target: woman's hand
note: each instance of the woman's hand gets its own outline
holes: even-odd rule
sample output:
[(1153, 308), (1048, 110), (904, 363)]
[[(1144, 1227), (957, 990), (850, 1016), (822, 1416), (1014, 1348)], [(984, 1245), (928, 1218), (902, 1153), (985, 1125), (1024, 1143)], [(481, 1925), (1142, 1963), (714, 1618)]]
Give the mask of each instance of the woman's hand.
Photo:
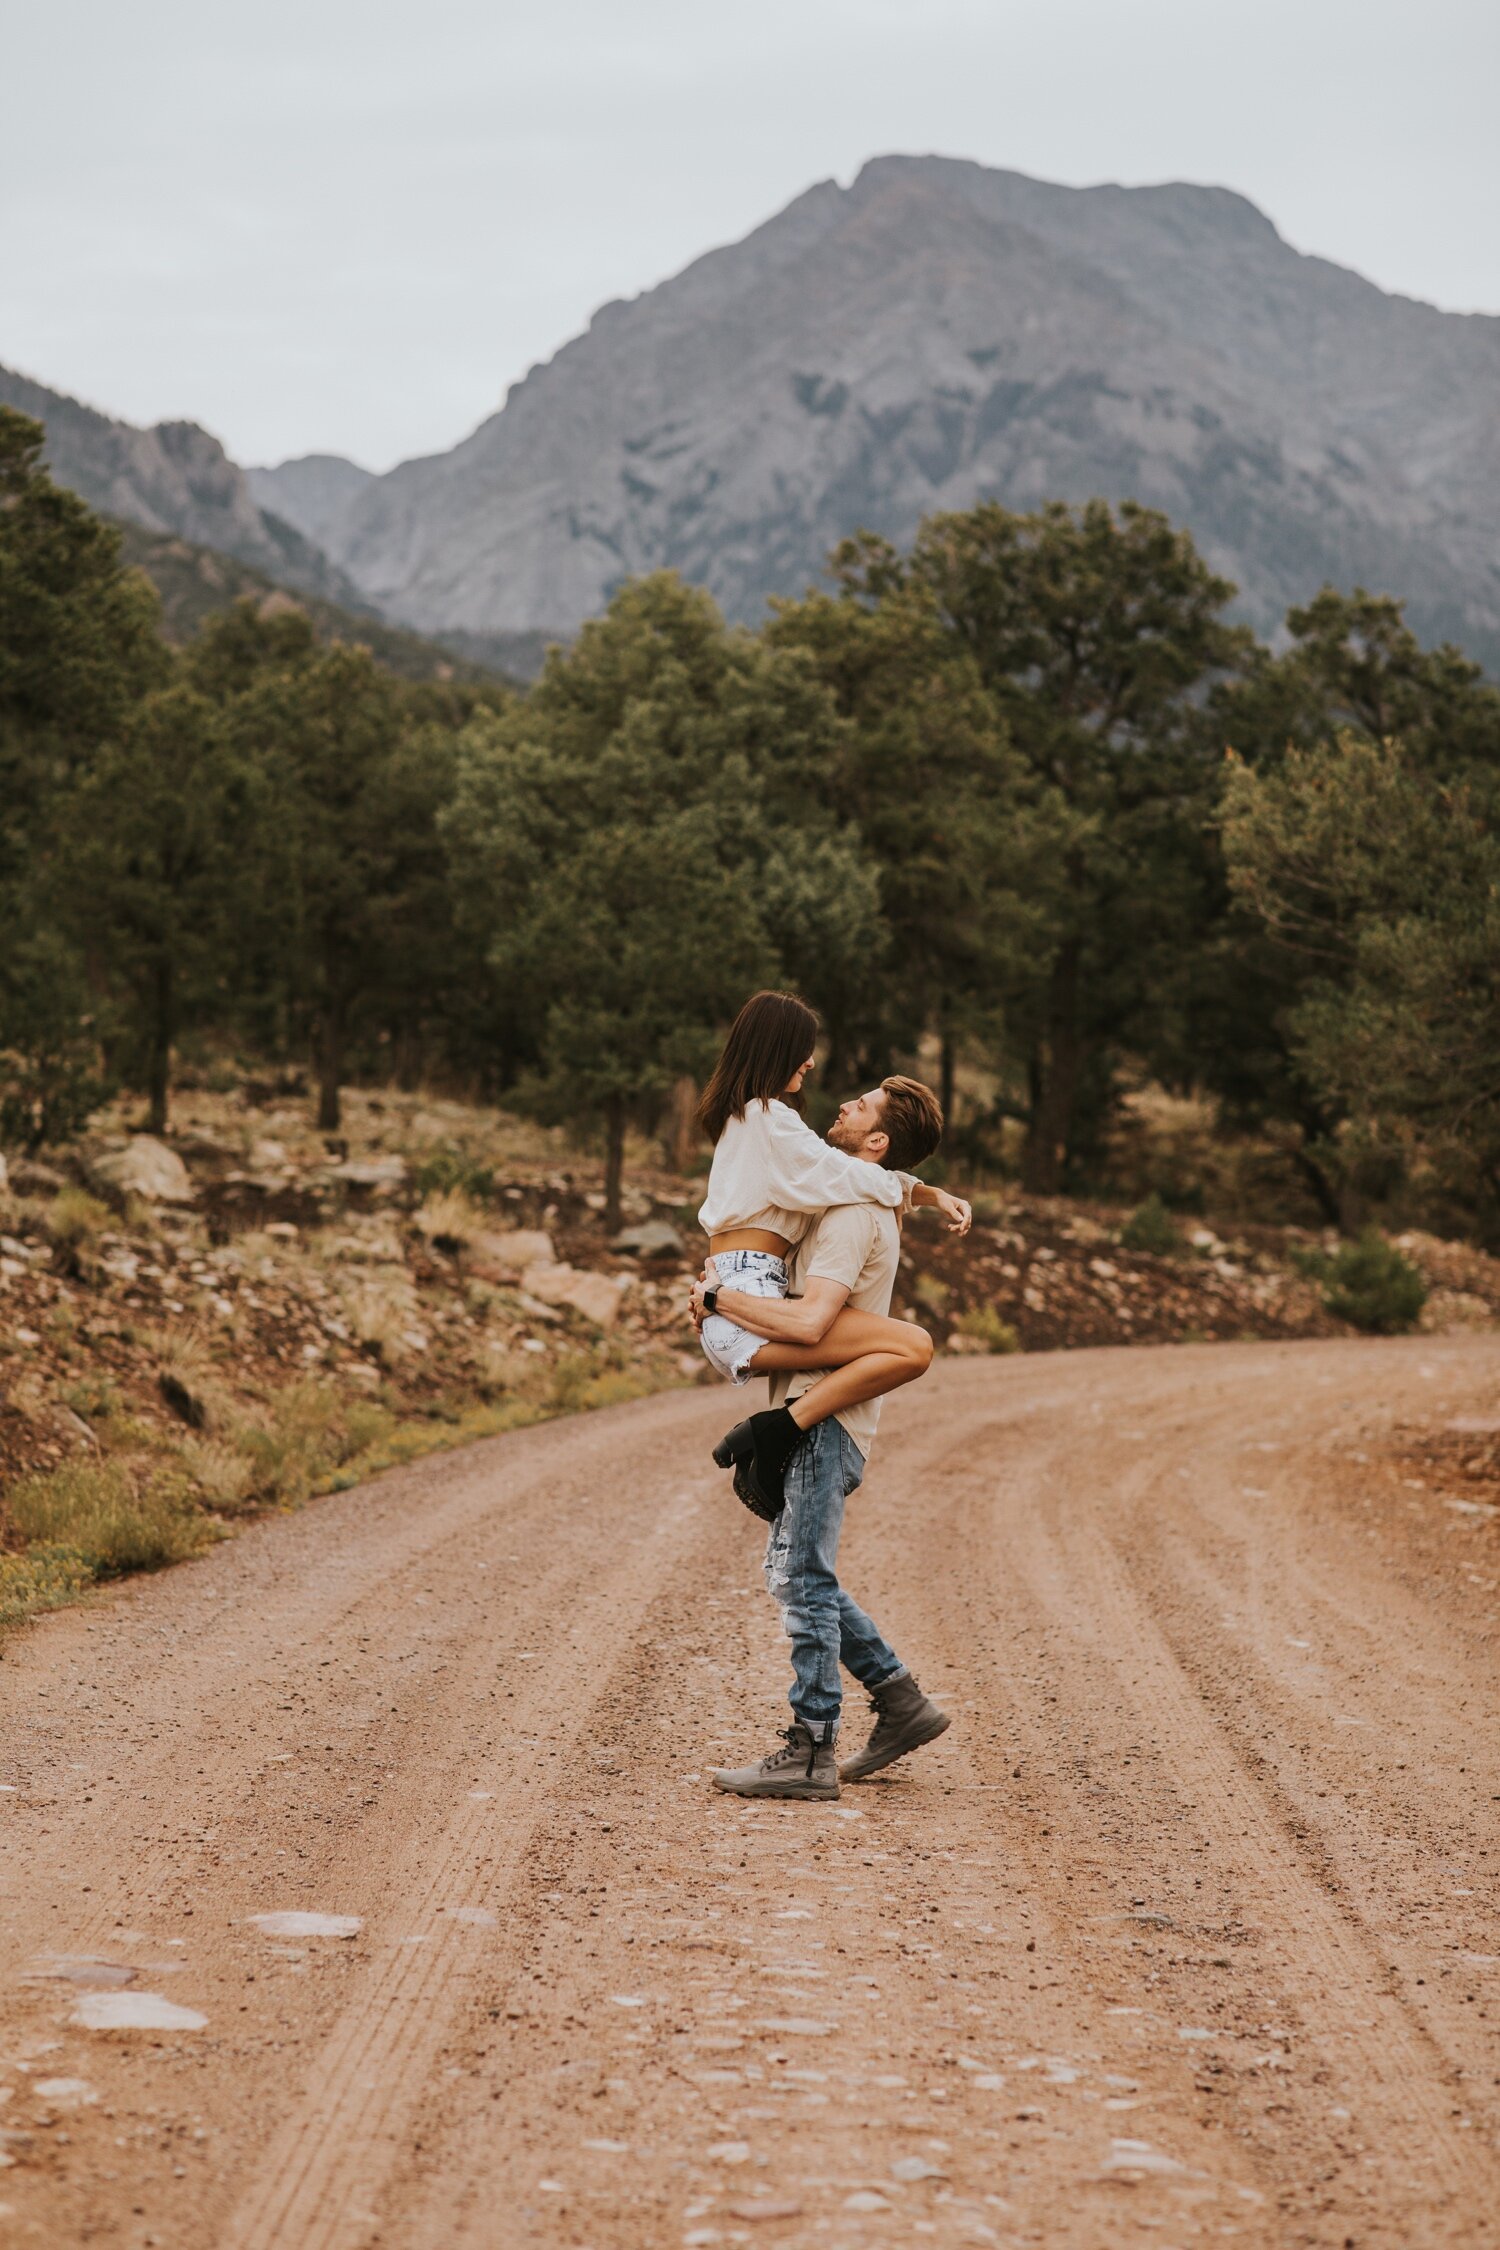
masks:
[(939, 1189), (934, 1189), (935, 1206), (943, 1217), (947, 1230), (961, 1236), (966, 1235), (972, 1225), (972, 1210), (968, 1203)]
[(706, 1314), (702, 1299), (705, 1289), (717, 1281), (715, 1261), (711, 1257), (706, 1260), (698, 1278), (691, 1286), (689, 1308), (695, 1328), (700, 1331)]

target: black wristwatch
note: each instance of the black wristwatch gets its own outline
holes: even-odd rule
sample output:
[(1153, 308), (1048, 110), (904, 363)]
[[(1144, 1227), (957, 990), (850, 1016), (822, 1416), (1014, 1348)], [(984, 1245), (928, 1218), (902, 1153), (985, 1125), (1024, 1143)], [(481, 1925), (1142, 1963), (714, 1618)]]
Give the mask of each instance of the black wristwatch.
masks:
[(703, 1292), (702, 1303), (705, 1314), (712, 1315), (717, 1313), (718, 1285), (706, 1286)]

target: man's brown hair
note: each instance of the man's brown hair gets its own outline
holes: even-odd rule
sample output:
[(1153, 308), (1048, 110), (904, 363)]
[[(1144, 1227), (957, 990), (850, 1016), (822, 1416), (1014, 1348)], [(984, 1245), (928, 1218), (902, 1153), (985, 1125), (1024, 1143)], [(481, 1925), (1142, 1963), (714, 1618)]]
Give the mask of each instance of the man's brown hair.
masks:
[(941, 1105), (930, 1087), (910, 1077), (894, 1075), (882, 1080), (883, 1103), (880, 1121), (889, 1138), (889, 1148), (882, 1162), (889, 1169), (912, 1170), (928, 1158), (941, 1142), (944, 1120)]

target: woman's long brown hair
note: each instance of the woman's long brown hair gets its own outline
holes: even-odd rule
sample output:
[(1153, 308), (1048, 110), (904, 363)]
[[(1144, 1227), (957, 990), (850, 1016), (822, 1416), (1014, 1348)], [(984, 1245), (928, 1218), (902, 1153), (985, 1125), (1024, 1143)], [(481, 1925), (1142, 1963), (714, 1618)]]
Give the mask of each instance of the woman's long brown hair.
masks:
[(716, 1144), (730, 1118), (743, 1116), (749, 1103), (757, 1099), (786, 1098), (786, 1090), (797, 1069), (812, 1054), (818, 1034), (818, 1020), (813, 1010), (797, 996), (768, 990), (755, 994), (739, 1011), (696, 1112), (698, 1122)]

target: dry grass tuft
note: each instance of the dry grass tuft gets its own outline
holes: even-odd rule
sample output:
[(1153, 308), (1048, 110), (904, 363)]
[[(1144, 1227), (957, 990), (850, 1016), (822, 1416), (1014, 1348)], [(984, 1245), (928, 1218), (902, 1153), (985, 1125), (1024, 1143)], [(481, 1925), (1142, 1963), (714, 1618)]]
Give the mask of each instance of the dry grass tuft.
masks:
[(343, 1292), (343, 1304), (353, 1335), (360, 1344), (374, 1349), (387, 1364), (397, 1363), (412, 1347), (411, 1338), (418, 1328), (421, 1303), (406, 1271), (381, 1271), (351, 1279)]
[(194, 1438), (186, 1441), (182, 1449), (183, 1463), (204, 1503), (221, 1514), (235, 1514), (245, 1509), (253, 1500), (254, 1468), (248, 1454), (232, 1443), (218, 1438)]
[(470, 1245), (494, 1224), (493, 1218), (461, 1187), (454, 1186), (428, 1194), (415, 1214), (415, 1224), (424, 1238), (452, 1255)]
[(46, 1220), (47, 1229), (65, 1269), (80, 1276), (98, 1252), (102, 1236), (116, 1224), (115, 1217), (107, 1205), (80, 1188), (69, 1186), (59, 1192), (48, 1210)]

